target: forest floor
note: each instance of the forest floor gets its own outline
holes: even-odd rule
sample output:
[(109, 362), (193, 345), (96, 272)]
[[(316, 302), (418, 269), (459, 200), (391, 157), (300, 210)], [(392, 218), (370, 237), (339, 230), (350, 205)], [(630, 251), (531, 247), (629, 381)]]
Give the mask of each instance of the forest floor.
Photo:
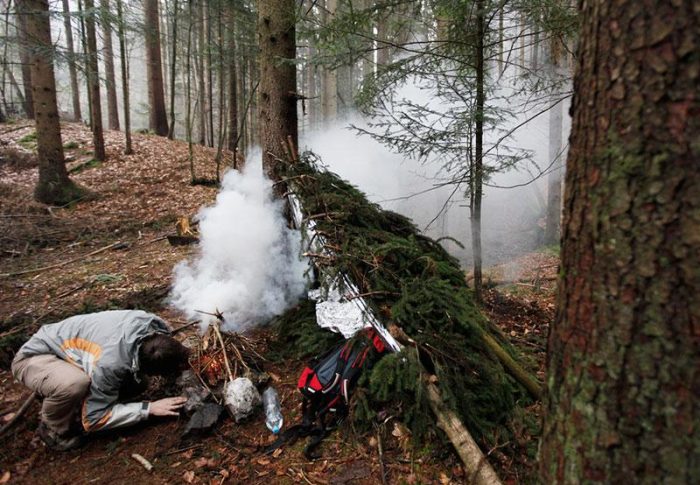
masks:
[[(20, 122), (0, 126), (0, 425), (8, 421), (30, 392), (13, 382), (8, 368), (17, 347), (40, 326), (76, 314), (115, 308), (139, 308), (159, 314), (176, 328), (188, 323), (163, 301), (169, 292), (173, 267), (196, 252), (195, 246), (171, 246), (165, 236), (174, 234), (177, 218), (194, 216), (201, 207), (215, 201), (217, 187), (191, 185), (187, 143), (146, 135), (134, 134), (134, 155), (122, 155), (123, 133), (106, 131), (107, 162), (93, 162), (90, 130), (79, 124), (62, 124), (64, 146), (72, 179), (91, 191), (92, 197), (67, 207), (49, 208), (31, 199), (37, 176), (34, 125)], [(0, 439), (0, 483), (297, 483), (320, 484), (382, 483), (382, 468), (388, 483), (462, 483), (466, 481), (459, 459), (444, 446), (418, 450), (406, 447), (399, 428), (380, 427), (376, 434), (361, 434), (347, 425), (324, 441), (321, 450), (323, 458), (309, 463), (303, 456), (302, 443), (263, 457), (259, 450), (272, 440), (261, 414), (240, 426), (227, 418), (212, 434), (188, 441), (179, 438), (185, 420), (167, 420), (93, 437), (81, 450), (64, 453), (51, 452), (36, 438), (39, 405), (36, 401), (10, 433)], [(487, 271), (485, 279), (494, 286), (485, 293), (484, 311), (539, 369), (538, 376), (542, 380), (547, 327), (553, 318), (557, 255), (545, 252), (532, 253)], [(301, 400), (294, 384), (305, 362), (270, 363), (266, 370), (277, 378), (285, 417), (298, 416)], [(490, 458), (505, 483), (528, 483), (536, 473), (533, 459), (492, 450)], [(214, 148), (195, 147), (195, 173), (200, 178), (215, 178)], [(253, 336), (263, 351), (273, 332), (264, 329)], [(136, 452), (152, 462), (154, 470), (149, 473), (131, 456)], [(520, 445), (536, 448), (536, 437), (523, 431)], [(539, 415), (538, 405), (527, 410)], [(384, 453), (378, 453), (378, 438)]]

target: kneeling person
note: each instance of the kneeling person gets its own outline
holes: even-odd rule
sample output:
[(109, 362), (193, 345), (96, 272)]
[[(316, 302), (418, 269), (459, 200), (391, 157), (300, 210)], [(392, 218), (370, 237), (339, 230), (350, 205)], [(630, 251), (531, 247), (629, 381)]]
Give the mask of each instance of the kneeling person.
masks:
[(153, 416), (176, 416), (186, 399), (182, 397), (171, 397), (152, 402), (119, 403), (120, 389), (132, 382), (140, 383), (143, 375), (175, 375), (185, 368), (189, 351), (170, 335), (170, 329), (158, 316), (138, 310), (110, 311), (75, 316), (57, 323), (45, 325), (21, 347), (12, 363), (12, 373), (17, 380), (44, 398), (41, 413), (41, 423), (37, 434), (52, 449), (66, 450), (78, 447), (82, 435), (77, 424), (78, 411), (83, 430), (90, 432), (131, 425)]

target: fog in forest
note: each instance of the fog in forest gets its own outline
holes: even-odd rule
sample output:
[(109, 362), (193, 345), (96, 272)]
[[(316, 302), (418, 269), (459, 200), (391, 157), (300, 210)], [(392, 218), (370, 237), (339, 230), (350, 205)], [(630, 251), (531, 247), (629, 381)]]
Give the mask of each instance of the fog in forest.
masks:
[[(448, 239), (443, 239), (442, 243), (468, 267), (471, 263), (470, 215), (464, 188), (444, 184), (450, 180), (441, 169), (442, 164), (434, 159), (422, 164), (403, 157), (366, 135), (360, 136), (350, 125), (366, 127), (367, 121), (356, 113), (331, 123), (323, 122), (321, 128), (310, 130), (308, 120), (300, 111), (300, 148), (314, 151), (330, 169), (355, 184), (366, 193), (372, 201), (412, 218), (418, 227), (433, 238), (455, 238), (464, 248)], [(500, 139), (504, 131), (515, 130), (504, 143), (527, 151), (531, 160), (523, 160), (504, 173), (498, 173), (485, 183), (482, 210), (482, 240), (484, 264), (488, 266), (510, 259), (540, 246), (547, 203), (547, 169), (550, 165), (548, 149), (550, 143), (548, 106), (541, 102), (520, 110), (515, 117), (502, 122), (499, 132), (485, 132), (485, 150)], [(128, 34), (132, 131), (148, 129), (148, 103), (145, 54), (140, 36), (133, 31)], [(67, 63), (59, 59), (56, 66), (59, 111), (68, 118), (71, 111), (70, 89)], [(184, 139), (185, 105), (185, 78), (180, 71), (176, 79), (176, 136)], [(526, 98), (512, 99), (507, 96), (516, 73), (510, 72), (517, 68), (508, 68), (499, 78), (500, 82), (495, 91), (499, 103), (508, 104), (524, 103)], [(396, 97), (430, 103), (432, 93), (417, 81), (399, 87)], [(569, 100), (563, 102), (564, 112), (561, 161), (565, 159), (570, 121), (567, 113)], [(60, 46), (65, 42), (61, 16), (52, 19), (53, 38)], [(88, 103), (84, 77), (79, 75), (83, 116), (87, 117)], [(121, 119), (122, 99), (121, 80), (118, 74), (116, 80)], [(106, 121), (106, 91), (102, 89), (103, 115)], [(119, 57), (115, 54), (115, 72), (120, 73)], [(163, 52), (163, 67), (166, 71), (168, 53)], [(136, 8), (130, 14), (136, 18), (142, 15)], [(100, 62), (100, 74), (104, 76), (104, 64)], [(166, 100), (168, 96), (169, 83), (166, 83)], [(98, 45), (102, 34), (98, 28)], [(215, 108), (213, 117), (219, 117)]]

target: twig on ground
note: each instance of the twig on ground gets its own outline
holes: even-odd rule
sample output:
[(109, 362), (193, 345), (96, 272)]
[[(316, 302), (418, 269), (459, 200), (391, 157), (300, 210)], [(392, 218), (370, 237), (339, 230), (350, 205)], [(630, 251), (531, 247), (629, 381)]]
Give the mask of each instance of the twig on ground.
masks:
[(202, 447), (204, 445), (200, 444), (195, 444), (197, 445), (194, 445), (176, 450), (170, 451), (161, 455), (162, 456), (168, 456), (179, 453)]
[(74, 262), (82, 260), (112, 248), (123, 243), (119, 241), (108, 245), (96, 250), (91, 252), (86, 255), (78, 257), (56, 264), (38, 268), (8, 273), (1, 273), (0, 277), (9, 277), (45, 271), (50, 269), (54, 269), (60, 267), (70, 264)]
[(153, 470), (153, 466), (149, 461), (139, 454), (135, 453), (130, 456), (138, 462), (149, 472)]
[(383, 456), (383, 446), (382, 444), (380, 428), (377, 426), (377, 438), (378, 454), (382, 484), (385, 485), (387, 484), (385, 466)]
[(32, 392), (32, 393), (21, 406), (18, 410), (14, 417), (6, 424), (0, 429), (0, 436), (4, 435), (20, 418), (26, 411), (32, 403), (37, 397), (37, 392)]

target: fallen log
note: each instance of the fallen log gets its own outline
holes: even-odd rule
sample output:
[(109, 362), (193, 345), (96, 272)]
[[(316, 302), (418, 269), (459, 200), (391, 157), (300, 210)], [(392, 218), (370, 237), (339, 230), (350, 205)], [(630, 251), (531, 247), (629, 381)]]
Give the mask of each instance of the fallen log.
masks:
[(463, 462), (467, 475), (467, 483), (478, 485), (498, 485), (502, 483), (471, 435), (456, 414), (445, 406), (437, 386), (425, 376), (424, 381), (430, 406), (437, 419), (437, 424), (446, 434)]

